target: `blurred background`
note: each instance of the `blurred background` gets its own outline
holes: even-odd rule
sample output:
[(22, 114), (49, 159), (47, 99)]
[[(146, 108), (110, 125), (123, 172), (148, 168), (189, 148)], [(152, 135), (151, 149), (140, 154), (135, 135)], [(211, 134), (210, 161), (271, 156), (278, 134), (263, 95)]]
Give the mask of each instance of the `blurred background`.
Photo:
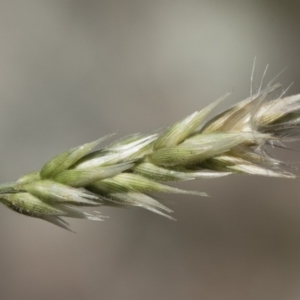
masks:
[[(208, 0), (190, 1), (29, 1), (0, 1), (0, 182), (9, 182), (28, 172), (38, 169), (49, 159), (62, 151), (116, 131), (119, 137), (136, 132), (148, 132), (161, 126), (172, 123), (210, 103), (228, 91), (235, 91), (222, 107), (224, 108), (250, 95), (250, 78), (254, 57), (257, 57), (254, 88), (258, 88), (265, 66), (270, 65), (266, 79), (266, 83), (286, 67), (279, 80), (285, 87), (295, 81), (288, 94), (300, 93), (300, 20), (299, 16), (300, 4), (299, 0), (275, 1), (212, 1)], [(274, 179), (242, 176), (232, 176), (226, 178), (203, 180), (181, 184), (179, 186), (208, 192), (212, 197), (208, 199), (185, 196), (168, 197), (168, 206), (175, 210), (176, 223), (141, 209), (101, 208), (101, 212), (110, 217), (104, 223), (69, 220), (76, 235), (45, 222), (17, 214), (2, 206), (0, 210), (0, 297), (5, 300), (16, 299), (108, 299), (207, 299), (279, 299), (292, 300), (300, 298), (300, 215), (299, 180)], [(300, 161), (300, 152), (287, 151), (278, 155), (290, 162)]]

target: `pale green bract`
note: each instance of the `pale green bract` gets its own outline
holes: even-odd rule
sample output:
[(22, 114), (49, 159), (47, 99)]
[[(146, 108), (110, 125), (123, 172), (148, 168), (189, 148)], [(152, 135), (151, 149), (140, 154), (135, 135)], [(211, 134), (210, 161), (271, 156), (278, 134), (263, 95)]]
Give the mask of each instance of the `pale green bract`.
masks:
[(200, 111), (192, 114), (163, 131), (152, 134), (135, 134), (116, 141), (100, 150), (91, 151), (111, 135), (72, 149), (54, 157), (42, 167), (41, 171), (33, 172), (23, 176), (18, 181), (0, 185), (0, 201), (10, 208), (22, 214), (43, 219), (61, 227), (69, 229), (68, 225), (62, 217), (78, 218), (101, 221), (103, 217), (97, 212), (90, 214), (72, 207), (94, 207), (106, 205), (121, 206), (138, 206), (171, 219), (172, 211), (153, 197), (154, 193), (165, 193), (186, 194), (198, 196), (208, 196), (205, 192), (183, 190), (166, 184), (167, 182), (219, 177), (237, 173), (287, 178), (295, 178), (294, 174), (284, 170), (285, 164), (269, 155), (266, 149), (268, 145), (276, 146), (299, 138), (300, 118), (300, 94), (283, 98), (271, 98), (281, 86), (274, 84), (212, 118), (208, 118), (213, 111), (230, 94), (227, 94)]

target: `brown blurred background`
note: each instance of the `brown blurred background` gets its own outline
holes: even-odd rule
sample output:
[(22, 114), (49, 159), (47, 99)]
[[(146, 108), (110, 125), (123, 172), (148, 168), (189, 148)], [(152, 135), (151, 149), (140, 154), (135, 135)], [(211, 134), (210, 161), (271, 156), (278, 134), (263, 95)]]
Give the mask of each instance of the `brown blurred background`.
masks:
[[(300, 1), (205, 1), (34, 1), (0, 1), (0, 182), (11, 181), (28, 172), (39, 168), (52, 156), (71, 147), (90, 141), (109, 133), (117, 132), (119, 137), (136, 132), (146, 132), (171, 123), (204, 106), (233, 88), (234, 93), (223, 107), (249, 96), (250, 77), (254, 56), (258, 57), (254, 87), (258, 87), (265, 65), (270, 64), (267, 82), (284, 68), (289, 67), (278, 79), (286, 86), (295, 81), (288, 94), (300, 92)], [(8, 300), (23, 299), (73, 299), (127, 299), (207, 299), (273, 299), (295, 300), (300, 298), (300, 213), (299, 180), (268, 179), (259, 177), (233, 176), (214, 180), (200, 180), (179, 186), (209, 192), (212, 197), (208, 199), (189, 197), (168, 197), (168, 206), (175, 210), (174, 217), (179, 221), (173, 222), (140, 209), (101, 208), (102, 214), (110, 216), (104, 223), (69, 220), (77, 234), (72, 234), (45, 222), (19, 215), (1, 206), (0, 213), (0, 299)], [(289, 161), (300, 161), (300, 152), (288, 152), (279, 154)]]

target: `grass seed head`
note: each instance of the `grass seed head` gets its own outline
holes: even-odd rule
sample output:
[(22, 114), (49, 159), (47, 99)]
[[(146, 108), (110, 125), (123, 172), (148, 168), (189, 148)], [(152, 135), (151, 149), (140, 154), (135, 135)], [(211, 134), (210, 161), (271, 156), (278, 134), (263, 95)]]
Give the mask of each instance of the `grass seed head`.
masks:
[(116, 141), (100, 150), (92, 150), (111, 135), (72, 149), (56, 156), (44, 165), (40, 171), (36, 171), (23, 176), (15, 182), (0, 186), (0, 201), (10, 208), (20, 213), (45, 220), (68, 230), (68, 224), (60, 217), (67, 217), (94, 220), (103, 220), (99, 213), (90, 214), (74, 209), (73, 207), (110, 205), (119, 206), (138, 206), (171, 219), (172, 210), (155, 199), (152, 194), (161, 193), (189, 194), (199, 196), (208, 196), (203, 192), (188, 191), (166, 185), (167, 181), (182, 181), (200, 178), (214, 178), (237, 173), (286, 178), (295, 178), (294, 174), (286, 171), (282, 162), (270, 156), (266, 146), (295, 140), (299, 137), (300, 121), (300, 94), (283, 98), (272, 97), (282, 85), (275, 84), (269, 86), (212, 118), (208, 118), (213, 111), (229, 94), (225, 95), (202, 110), (192, 114), (161, 132), (152, 134), (135, 134)]

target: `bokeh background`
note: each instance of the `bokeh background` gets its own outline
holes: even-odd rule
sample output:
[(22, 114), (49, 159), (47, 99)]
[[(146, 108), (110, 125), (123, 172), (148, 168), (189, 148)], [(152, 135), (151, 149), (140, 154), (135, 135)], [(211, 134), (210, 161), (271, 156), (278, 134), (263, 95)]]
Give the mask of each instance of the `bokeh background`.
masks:
[[(170, 1), (29, 1), (0, 1), (0, 182), (11, 181), (30, 171), (38, 169), (51, 157), (62, 151), (116, 131), (119, 137), (136, 132), (148, 132), (163, 125), (167, 125), (206, 105), (228, 91), (235, 91), (224, 107), (249, 96), (251, 71), (254, 57), (257, 57), (254, 88), (258, 87), (265, 65), (270, 64), (266, 82), (288, 66), (279, 79), (286, 87), (294, 81), (289, 94), (300, 92), (300, 4), (299, 0), (221, 1), (200, 0)], [(168, 206), (175, 210), (174, 217), (179, 221), (173, 222), (140, 209), (100, 208), (103, 214), (111, 217), (104, 222), (69, 221), (77, 234), (73, 234), (45, 222), (19, 215), (2, 206), (0, 212), (0, 298), (5, 300), (26, 299), (73, 299), (132, 299), (207, 299), (274, 299), (296, 300), (300, 298), (300, 213), (299, 180), (269, 179), (260, 177), (233, 176), (225, 178), (184, 183), (179, 186), (208, 192), (212, 196), (209, 200), (190, 197), (168, 197)], [(300, 161), (300, 153), (295, 150), (278, 154), (290, 163)], [(297, 145), (290, 146), (297, 150)]]

